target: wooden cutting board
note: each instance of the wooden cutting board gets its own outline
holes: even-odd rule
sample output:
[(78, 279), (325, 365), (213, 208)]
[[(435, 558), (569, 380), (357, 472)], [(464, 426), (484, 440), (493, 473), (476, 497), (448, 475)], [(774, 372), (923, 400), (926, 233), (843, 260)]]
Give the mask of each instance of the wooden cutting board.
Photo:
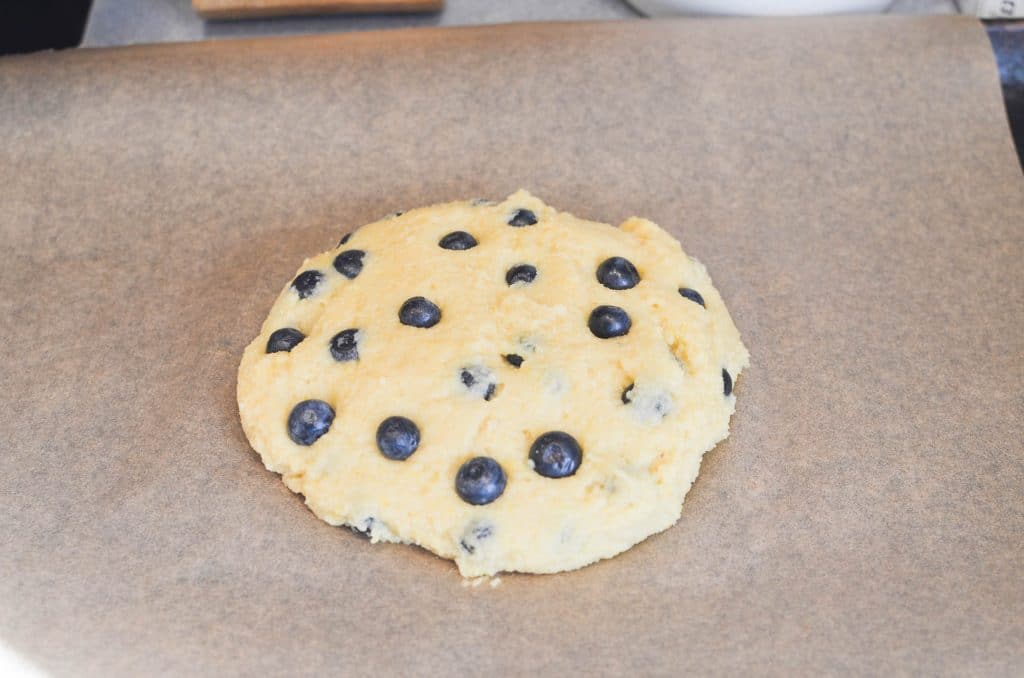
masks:
[(298, 14), (413, 12), (439, 11), (443, 6), (445, 0), (192, 0), (193, 8), (201, 17), (213, 19), (226, 19)]

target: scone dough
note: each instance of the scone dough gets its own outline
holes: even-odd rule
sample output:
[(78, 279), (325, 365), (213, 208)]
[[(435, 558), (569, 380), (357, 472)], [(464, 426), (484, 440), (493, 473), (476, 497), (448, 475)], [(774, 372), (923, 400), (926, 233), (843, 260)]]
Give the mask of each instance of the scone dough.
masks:
[[(377, 540), (417, 544), (456, 563), (463, 576), (491, 575), (501, 571), (548, 573), (578, 568), (619, 553), (675, 523), (704, 453), (726, 436), (735, 404), (732, 382), (748, 362), (748, 353), (704, 266), (684, 253), (678, 241), (649, 220), (630, 218), (616, 228), (559, 212), (522, 190), (499, 203), (463, 201), (416, 209), (365, 225), (333, 249), (306, 260), (277, 298), (258, 336), (245, 350), (239, 370), (237, 394), (242, 425), (254, 449), (315, 514), (332, 525), (347, 525)], [(493, 466), (463, 466), (477, 457), (495, 462), (504, 484), (498, 496)]]

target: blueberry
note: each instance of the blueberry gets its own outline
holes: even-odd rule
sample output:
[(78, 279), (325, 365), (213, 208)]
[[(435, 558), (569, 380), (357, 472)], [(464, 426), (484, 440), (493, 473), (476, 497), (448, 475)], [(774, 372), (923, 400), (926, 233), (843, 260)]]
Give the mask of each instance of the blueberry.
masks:
[(317, 270), (308, 270), (301, 273), (293, 280), (292, 285), (300, 299), (304, 299), (312, 295), (323, 278), (323, 273)]
[(582, 449), (576, 440), (569, 434), (559, 431), (553, 431), (542, 434), (532, 445), (529, 452), (529, 457), (532, 462), (537, 473), (548, 478), (561, 478), (571, 476), (577, 472), (582, 460)]
[(680, 295), (694, 302), (699, 304), (703, 307), (706, 307), (705, 302), (701, 294), (695, 290), (683, 287), (678, 290)]
[(733, 384), (731, 376), (726, 369), (723, 368), (722, 371), (723, 387), (723, 391), (725, 396), (730, 396), (732, 392), (733, 388)]
[(490, 523), (484, 522), (474, 522), (466, 528), (460, 541), (461, 548), (467, 553), (472, 554), (487, 540), (493, 535), (494, 527)]
[(348, 242), (352, 236), (352, 235), (351, 231), (342, 236), (338, 244), (338, 248), (342, 246)]
[(381, 453), (389, 459), (403, 461), (414, 453), (418, 447), (420, 440), (420, 432), (416, 424), (407, 418), (399, 416), (393, 416), (384, 420), (379, 426), (376, 433), (376, 443)]
[(517, 209), (508, 222), (509, 225), (515, 227), (522, 227), (532, 225), (537, 223), (537, 217), (533, 211), (526, 209)]
[(629, 289), (637, 285), (640, 281), (639, 273), (633, 264), (625, 258), (616, 256), (607, 259), (598, 266), (596, 273), (597, 280), (608, 289), (618, 290)]
[(342, 252), (334, 259), (333, 266), (339, 273), (352, 280), (359, 275), (363, 268), (363, 259), (365, 252), (361, 250), (347, 250)]
[(273, 332), (269, 338), (266, 347), (266, 353), (285, 352), (290, 352), (297, 345), (302, 342), (305, 336), (301, 331), (293, 328), (282, 328)]
[(438, 243), (441, 248), (449, 250), (467, 250), (477, 246), (478, 242), (471, 234), (464, 231), (454, 231), (444, 236)]
[(460, 370), (460, 380), (465, 387), (472, 393), (488, 401), (493, 397), (496, 391), (496, 380), (493, 374), (486, 367), (480, 366), (472, 366)]
[(507, 354), (502, 356), (504, 360), (511, 365), (516, 368), (520, 367), (524, 360), (522, 356), (515, 354)]
[(359, 330), (353, 328), (344, 330), (336, 334), (330, 341), (329, 346), (330, 352), (334, 359), (340, 362), (359, 360), (358, 346), (359, 340)]
[(307, 446), (311, 445), (328, 432), (334, 419), (335, 413), (329, 404), (321, 400), (312, 399), (300, 402), (292, 410), (288, 418), (288, 435), (297, 444)]
[(460, 497), (469, 504), (478, 505), (483, 505), (491, 503), (500, 497), (506, 487), (506, 477), (502, 468), (494, 459), (487, 457), (476, 457), (464, 463), (457, 472), (455, 483), (455, 490)]
[(355, 524), (349, 526), (352, 531), (358, 535), (367, 538), (372, 538), (373, 528), (376, 521), (372, 516), (369, 516)]
[(423, 297), (419, 296), (408, 299), (402, 304), (399, 313), (400, 322), (405, 325), (420, 328), (429, 328), (437, 324), (441, 318), (441, 311), (437, 305)]
[(593, 334), (599, 338), (605, 339), (627, 335), (631, 328), (631, 321), (629, 315), (621, 307), (606, 305), (602, 305), (595, 308), (589, 316), (588, 326)]
[(639, 421), (646, 424), (657, 424), (671, 412), (674, 406), (673, 398), (669, 392), (649, 384), (638, 387), (634, 384), (630, 384), (621, 394), (622, 403), (631, 406), (633, 416)]
[(521, 283), (528, 284), (534, 281), (537, 275), (537, 270), (534, 266), (527, 264), (521, 264), (512, 267), (507, 272), (505, 277), (506, 283), (510, 286), (516, 283)]

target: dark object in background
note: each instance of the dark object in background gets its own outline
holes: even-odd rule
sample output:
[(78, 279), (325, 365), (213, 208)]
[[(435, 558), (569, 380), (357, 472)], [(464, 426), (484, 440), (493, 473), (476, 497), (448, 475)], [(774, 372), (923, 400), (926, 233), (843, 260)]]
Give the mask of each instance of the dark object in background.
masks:
[(1011, 130), (1021, 165), (1024, 169), (1024, 22), (1007, 21), (986, 24), (989, 37), (997, 60), (1003, 91), (1003, 96)]
[(238, 19), (309, 14), (344, 14), (431, 12), (438, 12), (443, 8), (444, 0), (192, 0), (193, 9), (201, 16), (209, 20)]
[(81, 41), (92, 0), (0, 0), (0, 54), (24, 53), (48, 49), (60, 49), (78, 46)]

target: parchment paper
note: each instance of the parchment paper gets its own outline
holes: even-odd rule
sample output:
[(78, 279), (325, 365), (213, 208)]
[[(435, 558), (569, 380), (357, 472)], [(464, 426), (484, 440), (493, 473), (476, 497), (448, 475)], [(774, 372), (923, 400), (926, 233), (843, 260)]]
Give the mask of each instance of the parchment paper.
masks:
[[(73, 52), (0, 60), (0, 478), (0, 639), (57, 675), (600, 675), (1021, 674), (1024, 670), (1024, 435), (1024, 196), (986, 35), (971, 19), (859, 19), (524, 25)], [(396, 209), (463, 197), (505, 195), (522, 186), (559, 208), (614, 223), (635, 213), (663, 223), (708, 265), (753, 355), (753, 366), (740, 378), (732, 436), (708, 455), (677, 526), (610, 561), (558, 576), (502, 576), (500, 586), (464, 587), (452, 564), (409, 546), (376, 545), (319, 521), (258, 461), (239, 429), (234, 394), (236, 364), (280, 288), (305, 256), (333, 246), (342, 232)]]

